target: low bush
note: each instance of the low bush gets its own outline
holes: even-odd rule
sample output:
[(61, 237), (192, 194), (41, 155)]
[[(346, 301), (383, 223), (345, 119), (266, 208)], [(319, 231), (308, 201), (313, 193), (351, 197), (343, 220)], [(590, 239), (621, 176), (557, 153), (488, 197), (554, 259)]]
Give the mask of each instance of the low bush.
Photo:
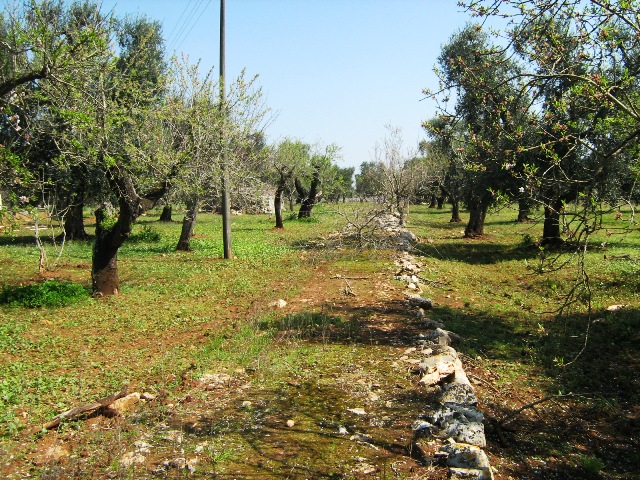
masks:
[(5, 304), (11, 306), (33, 308), (63, 306), (88, 297), (88, 292), (81, 285), (68, 282), (61, 282), (54, 280), (49, 280), (45, 282), (23, 286), (5, 286), (0, 292), (0, 304)]

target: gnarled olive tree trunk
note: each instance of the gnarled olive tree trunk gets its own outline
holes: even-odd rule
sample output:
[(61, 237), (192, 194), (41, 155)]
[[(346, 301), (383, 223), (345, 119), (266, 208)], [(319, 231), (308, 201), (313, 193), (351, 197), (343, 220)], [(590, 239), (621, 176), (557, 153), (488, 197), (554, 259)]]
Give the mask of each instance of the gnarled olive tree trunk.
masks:
[(274, 200), (274, 207), (276, 224), (275, 227), (277, 229), (284, 229), (282, 214), (282, 197), (285, 190), (286, 182), (286, 177), (281, 174), (280, 182), (279, 182), (275, 193)]
[(563, 201), (560, 199), (555, 199), (550, 204), (545, 206), (544, 211), (544, 217), (543, 232), (542, 245), (552, 247), (561, 245), (563, 241), (561, 237), (560, 216), (563, 208)]
[(84, 203), (79, 203), (69, 206), (67, 213), (64, 217), (64, 234), (66, 240), (85, 240), (89, 237), (84, 228), (84, 222), (83, 213)]
[(298, 218), (309, 218), (313, 207), (317, 202), (318, 188), (320, 184), (320, 167), (315, 167), (313, 172), (311, 184), (307, 195), (303, 198), (300, 209), (298, 214)]
[(199, 207), (199, 199), (196, 197), (192, 197), (187, 203), (187, 208), (183, 220), (181, 234), (180, 238), (176, 247), (176, 251), (191, 251), (190, 240), (193, 237), (196, 220)]
[(452, 216), (450, 220), (450, 223), (458, 223), (462, 222), (462, 220), (460, 216), (460, 207), (459, 200), (451, 198), (453, 199), (449, 200), (451, 201), (452, 209)]
[(488, 208), (488, 203), (481, 201), (473, 202), (469, 205), (469, 220), (465, 229), (464, 237), (471, 238), (478, 237), (484, 235), (484, 225)]
[(92, 254), (92, 284), (94, 296), (104, 296), (115, 295), (119, 293), (119, 281), (117, 265), (117, 254), (119, 249), (130, 235), (135, 221), (147, 209), (151, 208), (164, 194), (167, 188), (166, 184), (141, 197), (137, 193), (132, 180), (128, 175), (116, 167), (113, 167), (106, 173), (112, 190), (118, 197), (118, 211), (116, 215), (110, 207), (104, 205), (96, 210), (96, 234)]
[(165, 222), (169, 223), (172, 222), (172, 205), (164, 205), (163, 209), (159, 218), (160, 223), (161, 222)]
[(519, 208), (517, 220), (515, 220), (519, 223), (525, 223), (530, 220), (529, 215), (531, 206), (529, 201), (525, 198), (518, 199), (518, 204)]
[(132, 180), (127, 176), (120, 173), (115, 168), (108, 171), (108, 178), (114, 192), (118, 193), (119, 209), (116, 216), (109, 206), (104, 205), (96, 210), (96, 233), (92, 255), (92, 283), (94, 296), (102, 296), (115, 295), (119, 293), (119, 281), (117, 265), (117, 254), (119, 249), (130, 235), (134, 222), (143, 211), (141, 199), (136, 192)]

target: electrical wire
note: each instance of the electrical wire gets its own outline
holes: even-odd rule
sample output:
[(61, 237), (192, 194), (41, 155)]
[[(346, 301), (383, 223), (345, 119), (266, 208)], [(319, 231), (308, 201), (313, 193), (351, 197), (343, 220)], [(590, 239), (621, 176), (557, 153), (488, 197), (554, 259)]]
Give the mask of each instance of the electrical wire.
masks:
[(189, 36), (191, 32), (195, 26), (199, 21), (209, 5), (211, 4), (212, 0), (210, 0), (205, 4), (203, 0), (202, 4), (204, 4), (203, 8), (201, 9), (199, 13), (195, 19), (191, 24), (190, 28), (186, 32), (181, 38), (174, 48), (174, 50), (178, 50), (182, 44)]

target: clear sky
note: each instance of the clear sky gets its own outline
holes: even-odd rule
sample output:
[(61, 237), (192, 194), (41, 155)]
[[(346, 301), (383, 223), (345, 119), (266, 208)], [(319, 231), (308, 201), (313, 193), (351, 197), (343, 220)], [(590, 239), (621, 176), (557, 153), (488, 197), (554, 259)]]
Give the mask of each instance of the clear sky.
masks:
[[(433, 68), (442, 45), (471, 18), (457, 6), (457, 0), (226, 0), (226, 73), (228, 82), (244, 68), (249, 76), (259, 75), (258, 82), (275, 117), (266, 132), (270, 143), (288, 136), (310, 143), (335, 144), (341, 147), (341, 166), (357, 166), (371, 159), (375, 144), (386, 135), (385, 124), (401, 128), (407, 148), (414, 148), (424, 136), (420, 123), (436, 114), (433, 102), (423, 99), (423, 88), (437, 89), (437, 82)], [(168, 52), (185, 52), (194, 63), (200, 58), (203, 70), (213, 67), (218, 72), (219, 56), (219, 0), (102, 0), (103, 10), (113, 10), (118, 16), (142, 14), (161, 22)]]

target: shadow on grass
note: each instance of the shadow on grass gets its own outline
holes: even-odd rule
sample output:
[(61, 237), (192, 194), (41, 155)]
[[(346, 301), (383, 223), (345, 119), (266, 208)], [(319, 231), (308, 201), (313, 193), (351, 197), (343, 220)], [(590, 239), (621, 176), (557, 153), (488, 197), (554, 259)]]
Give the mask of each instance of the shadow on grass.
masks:
[[(0, 246), (32, 246), (36, 249), (36, 243), (33, 235), (0, 235)], [(94, 241), (92, 236), (84, 240), (65, 240), (66, 243), (71, 243), (84, 244), (82, 243), (90, 244)], [(40, 239), (44, 245), (53, 245), (54, 242), (50, 236), (41, 236)], [(60, 246), (61, 241), (56, 239), (56, 245)]]
[[(520, 479), (549, 478), (573, 479), (634, 478), (640, 473), (640, 440), (636, 433), (640, 428), (640, 417), (637, 405), (640, 399), (640, 311), (633, 309), (599, 313), (589, 319), (583, 314), (527, 326), (519, 319), (476, 311), (473, 315), (456, 309), (435, 307), (428, 316), (443, 322), (446, 328), (463, 336), (462, 344), (456, 346), (466, 364), (492, 384), (492, 388), (484, 391), (480, 406), (487, 416), (487, 433), (491, 452), (505, 460), (503, 472)], [(403, 302), (389, 302), (376, 307), (352, 307), (328, 314), (300, 314), (272, 323), (268, 326), (312, 342), (404, 346), (415, 346), (425, 330), (421, 321), (410, 316)], [(517, 411), (528, 402), (549, 397), (536, 407)], [(411, 402), (417, 416), (429, 402)], [(387, 317), (380, 325), (370, 322), (372, 316)], [(578, 355), (582, 349), (590, 320), (588, 346)], [(523, 390), (527, 396), (521, 399), (513, 394)], [(496, 427), (500, 421), (512, 417), (503, 427)], [(577, 356), (576, 362), (566, 365)], [(540, 398), (532, 391), (540, 391)]]
[(515, 260), (528, 260), (535, 259), (540, 251), (534, 246), (530, 245), (512, 246), (486, 242), (481, 242), (477, 240), (464, 241), (445, 243), (441, 243), (436, 246), (423, 243), (417, 244), (415, 253), (420, 256), (451, 260), (462, 262), (474, 265), (483, 265), (500, 263)]

